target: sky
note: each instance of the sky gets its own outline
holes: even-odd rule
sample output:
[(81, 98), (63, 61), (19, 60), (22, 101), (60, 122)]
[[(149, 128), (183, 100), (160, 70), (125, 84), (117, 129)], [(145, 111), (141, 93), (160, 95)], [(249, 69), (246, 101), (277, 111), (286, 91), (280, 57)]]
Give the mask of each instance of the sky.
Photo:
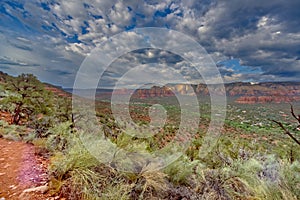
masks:
[[(153, 0), (92, 0), (18, 0), (0, 0), (0, 70), (11, 75), (17, 75), (23, 73), (31, 73), (37, 76), (42, 81), (65, 87), (72, 87), (77, 73), (84, 60), (89, 57), (95, 48), (102, 48), (102, 45), (116, 35), (122, 33), (128, 34), (123, 43), (128, 44), (133, 41), (129, 37), (136, 28), (154, 27), (177, 31), (190, 37), (203, 47), (216, 64), (224, 82), (251, 81), (255, 82), (278, 81), (300, 81), (300, 0), (242, 0), (213, 1), (205, 0), (167, 0), (163, 1)], [(109, 85), (114, 83), (128, 71), (128, 66), (137, 66), (149, 63), (158, 63), (155, 70), (161, 74), (170, 72), (164, 68), (171, 66), (188, 78), (196, 82), (195, 70), (181, 57), (171, 52), (165, 50), (148, 48), (136, 50), (125, 54), (116, 59), (107, 70), (100, 82), (104, 85)]]

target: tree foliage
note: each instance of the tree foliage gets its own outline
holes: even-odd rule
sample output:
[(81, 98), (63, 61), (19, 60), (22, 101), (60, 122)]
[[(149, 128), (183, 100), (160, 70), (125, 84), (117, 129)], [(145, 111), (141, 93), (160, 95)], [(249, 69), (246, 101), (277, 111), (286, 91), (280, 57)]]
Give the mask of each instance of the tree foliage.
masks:
[(51, 113), (52, 111), (53, 103), (51, 102), (52, 98), (51, 99), (52, 93), (49, 91), (45, 90), (44, 86), (34, 75), (30, 74), (22, 74), (17, 77), (13, 77), (7, 76), (5, 81), (5, 85), (4, 89), (10, 93), (1, 100), (2, 108), (10, 112), (12, 116), (11, 122), (17, 125), (21, 123), (22, 119), (26, 121), (33, 117), (37, 116), (38, 114), (42, 115)]

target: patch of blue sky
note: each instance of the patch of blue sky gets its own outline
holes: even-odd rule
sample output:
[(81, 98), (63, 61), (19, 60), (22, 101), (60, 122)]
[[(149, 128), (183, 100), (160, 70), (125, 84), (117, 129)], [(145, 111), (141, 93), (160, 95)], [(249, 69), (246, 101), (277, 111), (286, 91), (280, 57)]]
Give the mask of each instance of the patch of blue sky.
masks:
[(137, 19), (138, 18), (134, 17), (131, 19), (131, 21), (130, 25), (125, 26), (125, 31), (128, 31), (134, 29), (136, 27), (136, 23)]
[(27, 26), (15, 16), (6, 11), (6, 9), (2, 4), (0, 7), (0, 29), (5, 29), (21, 33), (30, 34), (28, 33), (33, 33), (33, 32), (30, 27)]
[(51, 32), (53, 33), (57, 33), (57, 31), (59, 32), (64, 36), (66, 36), (66, 34), (59, 30), (59, 29), (56, 25), (56, 24), (52, 22), (51, 25), (42, 25), (41, 27), (43, 31), (47, 32), (47, 34), (50, 34)]
[(51, 10), (50, 7), (47, 3), (41, 2), (41, 6), (44, 10), (49, 11)]
[(183, 17), (183, 12), (179, 12), (175, 14), (176, 16)]
[(251, 73), (262, 73), (262, 72), (261, 68), (257, 67), (254, 67), (244, 66), (240, 64), (240, 60), (238, 59), (232, 59), (223, 61), (217, 63), (218, 66), (222, 66), (228, 68), (226, 69), (231, 69), (236, 73), (240, 73), (244, 74)]
[(159, 10), (154, 13), (154, 17), (165, 17), (170, 14), (178, 10), (178, 8), (171, 9), (171, 5), (172, 5), (171, 3), (168, 7), (163, 10)]
[(69, 15), (67, 16), (67, 20), (69, 20), (73, 19), (73, 17)]
[(154, 13), (154, 17), (165, 17), (173, 11), (169, 8), (164, 9), (166, 10), (160, 11), (159, 10)]
[(84, 8), (90, 8), (91, 6), (89, 4), (85, 3), (83, 4), (84, 6)]
[(19, 9), (17, 8), (21, 9), (24, 9), (24, 5), (21, 3), (17, 1), (13, 1), (9, 0), (10, 1), (5, 1), (3, 2), (7, 4), (14, 9)]
[(127, 31), (129, 31), (135, 28), (137, 26), (135, 24), (131, 24), (125, 27), (126, 32)]
[(89, 29), (88, 31), (89, 25), (87, 21), (84, 21), (84, 26), (81, 26), (81, 34), (85, 34), (89, 33)]
[(52, 31), (56, 29), (52, 26), (42, 25), (41, 28), (45, 31)]
[(98, 19), (103, 19), (103, 16), (99, 15), (96, 15), (90, 14), (93, 18), (97, 20)]

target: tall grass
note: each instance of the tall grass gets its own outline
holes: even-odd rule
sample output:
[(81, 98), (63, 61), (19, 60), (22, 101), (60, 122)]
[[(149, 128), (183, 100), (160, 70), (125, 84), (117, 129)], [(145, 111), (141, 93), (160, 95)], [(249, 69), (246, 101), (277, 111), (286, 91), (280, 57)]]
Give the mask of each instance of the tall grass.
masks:
[[(99, 162), (86, 148), (82, 142), (81, 136), (87, 134), (80, 131), (72, 130), (69, 122), (65, 122), (49, 129), (46, 133), (47, 137), (33, 139), (33, 143), (47, 151), (51, 156), (51, 164), (49, 168), (51, 193), (70, 199), (180, 199), (184, 198), (191, 199), (276, 199), (294, 200), (300, 199), (300, 163), (296, 155), (293, 161), (285, 156), (269, 153), (267, 149), (263, 149), (258, 144), (249, 142), (243, 139), (232, 140), (231, 136), (222, 135), (215, 149), (203, 158), (198, 156), (198, 150), (202, 142), (201, 136), (194, 140), (186, 153), (177, 160), (161, 170), (150, 170), (151, 166), (141, 162), (138, 170), (134, 173), (120, 171), (109, 165)], [(120, 148), (130, 152), (155, 152), (159, 145), (153, 146), (154, 139), (139, 139), (129, 136), (125, 133), (120, 132), (110, 139)], [(26, 128), (7, 124), (1, 121), (0, 132), (2, 137), (16, 139), (25, 138), (18, 131), (24, 132)], [(164, 153), (169, 153), (167, 147)], [(300, 151), (295, 147), (294, 152)]]
[[(300, 187), (300, 167), (299, 160), (291, 163), (286, 159), (257, 150), (257, 145), (250, 143), (244, 140), (231, 141), (226, 135), (221, 137), (217, 146), (210, 154), (204, 158), (197, 157), (197, 149), (192, 145), (197, 145), (202, 142), (193, 142), (188, 152), (176, 161), (172, 163), (162, 170), (148, 170), (149, 166), (141, 165), (139, 170), (134, 173), (124, 172), (99, 162), (85, 147), (80, 139), (80, 134), (86, 134), (81, 132), (71, 132), (70, 127), (68, 123), (63, 123), (54, 128), (49, 130), (49, 135), (45, 143), (46, 146), (52, 154), (50, 170), (52, 193), (58, 193), (69, 199), (172, 199), (190, 197), (190, 199), (279, 199), (293, 200), (300, 198), (299, 185)], [(137, 140), (121, 132), (114, 140), (117, 146), (130, 152), (151, 151), (151, 140)]]
[(1, 120), (0, 121), (0, 137), (10, 140), (19, 141), (23, 140), (28, 141), (33, 139), (34, 138), (34, 134), (29, 131), (28, 130), (26, 127), (17, 125), (9, 124), (8, 122)]

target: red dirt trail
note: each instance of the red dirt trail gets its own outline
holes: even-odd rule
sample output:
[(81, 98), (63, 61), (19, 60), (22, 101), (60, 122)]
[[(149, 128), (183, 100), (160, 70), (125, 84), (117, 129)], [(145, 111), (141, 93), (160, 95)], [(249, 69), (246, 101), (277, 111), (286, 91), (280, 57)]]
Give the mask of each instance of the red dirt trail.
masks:
[(21, 195), (24, 190), (26, 189), (44, 185), (47, 183), (47, 161), (44, 159), (35, 155), (35, 148), (33, 145), (22, 142), (10, 141), (0, 138), (0, 198), (7, 200), (28, 199), (38, 200), (48, 199), (49, 195), (38, 192), (32, 192)]

